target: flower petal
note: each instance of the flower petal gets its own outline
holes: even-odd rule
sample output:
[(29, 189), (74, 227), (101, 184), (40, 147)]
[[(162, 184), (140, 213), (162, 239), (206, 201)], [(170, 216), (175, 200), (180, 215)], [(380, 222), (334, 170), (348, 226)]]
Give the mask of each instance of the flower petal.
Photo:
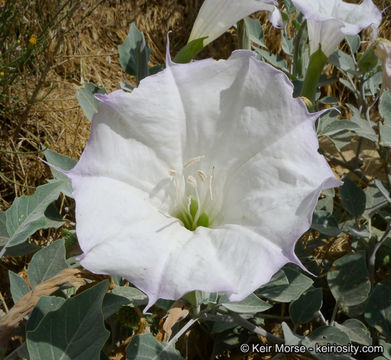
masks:
[(270, 20), (275, 27), (282, 27), (283, 25), (281, 15), (275, 6), (277, 3), (273, 0), (245, 0), (241, 1), (233, 0), (205, 0), (201, 7), (192, 29), (191, 34), (189, 38), (189, 42), (196, 39), (207, 37), (204, 41), (204, 47), (216, 39), (237, 22), (247, 16), (257, 11), (264, 10), (272, 12)]
[[(227, 61), (204, 60), (186, 64), (169, 63), (166, 70), (142, 80), (139, 87), (129, 94), (121, 91), (100, 97), (99, 112), (94, 116), (90, 140), (78, 164), (70, 171), (76, 203), (77, 234), (83, 253), (81, 264), (92, 272), (121, 275), (149, 295), (149, 307), (159, 298), (176, 299), (193, 289), (211, 292), (226, 291), (232, 301), (242, 300), (269, 278), (288, 261), (301, 265), (293, 251), (296, 240), (309, 226), (313, 209), (321, 189), (339, 185), (325, 161), (317, 152), (318, 145), (313, 123), (319, 114), (308, 114), (302, 100), (292, 98), (293, 86), (284, 74), (255, 58), (255, 54), (249, 51), (235, 51)], [(208, 228), (200, 226), (194, 231), (187, 230), (171, 213), (176, 203), (175, 187), (168, 172), (180, 173), (188, 159), (197, 159), (197, 169), (213, 179), (204, 195), (209, 197), (212, 226)], [(284, 217), (284, 224), (276, 221)]]
[(381, 19), (381, 13), (371, 0), (365, 0), (360, 4), (355, 4), (347, 3), (341, 0), (329, 0), (326, 2), (323, 0), (292, 0), (295, 7), (302, 12), (304, 16), (308, 21), (308, 31), (310, 43), (310, 50), (311, 54), (318, 50), (320, 44), (325, 56), (330, 56), (334, 51), (343, 39), (345, 35), (353, 35), (357, 34), (362, 30), (369, 27), (376, 29), (380, 25)]
[(288, 262), (292, 260), (280, 248), (258, 234), (243, 226), (227, 225), (214, 229), (200, 227), (194, 232), (185, 229), (177, 219), (166, 217), (144, 199), (145, 195), (141, 191), (121, 182), (101, 177), (74, 178), (74, 184), (78, 190), (74, 193), (77, 202), (78, 238), (85, 240), (80, 242), (84, 254), (80, 261), (83, 266), (93, 272), (122, 276), (129, 280), (149, 296), (149, 307), (159, 298), (176, 299), (188, 292), (197, 289), (209, 292), (226, 291), (232, 301), (240, 301), (261, 285), (269, 281), (272, 275)]
[(384, 39), (379, 39), (376, 43), (375, 50), (375, 54), (380, 60), (382, 64), (382, 89), (386, 90), (387, 89), (391, 89), (391, 41)]

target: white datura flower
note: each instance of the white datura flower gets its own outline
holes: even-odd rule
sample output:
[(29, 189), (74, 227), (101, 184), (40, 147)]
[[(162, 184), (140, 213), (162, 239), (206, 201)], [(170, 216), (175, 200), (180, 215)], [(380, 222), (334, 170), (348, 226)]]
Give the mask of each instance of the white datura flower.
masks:
[(370, 27), (376, 30), (381, 22), (381, 13), (371, 0), (365, 0), (360, 4), (347, 3), (341, 0), (291, 0), (295, 7), (302, 12), (307, 22), (308, 32), (310, 47), (310, 54), (316, 52), (320, 47), (324, 54), (328, 57), (335, 51), (340, 43), (346, 35), (356, 35), (364, 29)]
[(382, 64), (382, 89), (386, 90), (387, 89), (391, 89), (391, 41), (384, 39), (380, 39), (376, 41), (375, 49), (374, 51), (376, 55), (380, 60)]
[(216, 61), (211, 59), (176, 65), (168, 57), (166, 70), (142, 80), (138, 88), (129, 93), (119, 90), (107, 95), (95, 95), (100, 101), (98, 112), (93, 117), (90, 139), (78, 163), (68, 174), (72, 181), (76, 205), (77, 235), (83, 254), (80, 259), (82, 266), (95, 273), (123, 276), (149, 296), (149, 308), (158, 298), (177, 299), (191, 291), (226, 292), (230, 301), (239, 301), (270, 280), (271, 276), (288, 262), (302, 266), (294, 251), (296, 241), (310, 226), (313, 211), (321, 190), (340, 185), (324, 158), (318, 152), (318, 140), (313, 126), (320, 113), (308, 113), (303, 101), (292, 97), (293, 86), (285, 74), (258, 60), (252, 51), (238, 50), (227, 60)]
[(257, 11), (264, 10), (271, 12), (269, 19), (274, 26), (279, 28), (283, 26), (282, 16), (276, 6), (277, 2), (274, 0), (205, 0), (201, 7), (193, 26), (188, 42), (201, 38), (207, 37), (203, 42), (203, 46), (205, 46), (219, 37), (226, 31), (240, 20)]

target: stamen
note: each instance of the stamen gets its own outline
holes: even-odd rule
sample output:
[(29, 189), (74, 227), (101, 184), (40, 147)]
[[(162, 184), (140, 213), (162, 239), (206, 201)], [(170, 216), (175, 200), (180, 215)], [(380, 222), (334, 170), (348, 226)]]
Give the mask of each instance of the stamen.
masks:
[(192, 158), (184, 163), (183, 167), (184, 169), (192, 165), (193, 164), (198, 162), (205, 158), (205, 155), (200, 155), (202, 156), (199, 156)]
[(176, 171), (172, 169), (169, 169), (169, 175), (174, 177), (176, 175)]
[(196, 179), (192, 176), (191, 175), (187, 177), (187, 182), (191, 185), (196, 189), (197, 187), (197, 183)]
[(201, 170), (197, 170), (197, 173), (202, 182), (205, 182), (206, 176), (206, 174)]
[(215, 168), (213, 165), (212, 170), (209, 181), (209, 190), (210, 200), (213, 201), (213, 195), (214, 179), (214, 172)]

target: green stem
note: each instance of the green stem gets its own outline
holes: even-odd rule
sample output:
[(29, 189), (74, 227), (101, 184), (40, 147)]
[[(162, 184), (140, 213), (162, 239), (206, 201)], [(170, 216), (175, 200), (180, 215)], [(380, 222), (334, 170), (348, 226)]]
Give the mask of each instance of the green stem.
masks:
[(249, 36), (248, 29), (247, 27), (244, 19), (243, 19), (238, 22), (237, 22), (238, 42), (238, 48), (241, 49), (247, 49), (251, 50), (251, 42)]
[(204, 47), (203, 43), (205, 38), (207, 37), (203, 37), (203, 38), (196, 39), (189, 42), (182, 48), (180, 50), (177, 54), (173, 60), (176, 63), (189, 63)]
[[(306, 29), (307, 23), (305, 19), (300, 26), (300, 27), (294, 40), (293, 66), (293, 75), (297, 78), (301, 78), (303, 74), (303, 71), (302, 66), (303, 68), (302, 59), (302, 43), (303, 45), (305, 39), (303, 39), (304, 31)], [(300, 21), (302, 16), (300, 13), (298, 21), (299, 19)]]
[(320, 48), (314, 53), (310, 57), (310, 59), (307, 71), (305, 77), (301, 94), (301, 96), (308, 98), (313, 105), (315, 101), (317, 87), (321, 73), (324, 67), (327, 63), (327, 58)]

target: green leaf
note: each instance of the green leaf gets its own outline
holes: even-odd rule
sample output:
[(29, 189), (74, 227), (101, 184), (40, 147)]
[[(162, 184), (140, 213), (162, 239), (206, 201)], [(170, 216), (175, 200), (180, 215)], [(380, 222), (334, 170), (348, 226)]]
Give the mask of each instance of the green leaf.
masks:
[(118, 286), (113, 289), (112, 293), (108, 293), (104, 296), (102, 310), (105, 319), (118, 311), (121, 307), (125, 305), (133, 307), (136, 306), (142, 306), (148, 304), (148, 297), (142, 292), (136, 288), (132, 287)]
[(212, 303), (216, 304), (220, 294), (220, 298), (225, 298), (227, 302), (228, 300), (224, 293), (210, 293), (197, 290), (195, 290), (185, 294), (183, 298), (193, 306), (196, 307), (201, 305), (202, 304), (207, 304)]
[[(355, 114), (350, 120), (360, 126), (358, 127), (360, 128), (352, 130), (359, 136), (365, 138), (371, 141), (376, 143), (378, 139), (378, 137), (376, 133), (368, 122), (367, 120), (362, 119), (359, 115)], [(353, 108), (351, 106), (347, 105), (349, 108)]]
[(16, 302), (30, 291), (30, 289), (28, 285), (24, 279), (13, 272), (9, 271), (10, 290), (14, 303), (18, 303)]
[(265, 61), (269, 63), (275, 67), (283, 71), (288, 72), (287, 65), (287, 64), (284, 58), (280, 56), (277, 56), (271, 53), (267, 50), (262, 49), (258, 48), (254, 48), (257, 54), (257, 58), (263, 61)]
[(285, 268), (276, 273), (269, 282), (256, 291), (255, 293), (259, 296), (265, 297), (271, 300), (279, 302), (290, 302), (299, 298), (301, 294), (309, 288), (313, 284), (313, 280), (312, 280), (298, 271), (294, 269), (289, 267), (285, 267)]
[(328, 59), (329, 63), (330, 63), (345, 71), (347, 71), (354, 72), (355, 68), (355, 65), (352, 57), (344, 52), (340, 50), (336, 50)]
[(343, 131), (360, 129), (359, 125), (349, 120), (335, 120), (329, 124), (323, 129), (322, 134), (326, 136), (330, 136), (340, 132)]
[(322, 288), (315, 288), (311, 286), (311, 287), (307, 290), (296, 300), (290, 303), (289, 309), (289, 313), (292, 320), (296, 325), (305, 323), (311, 321), (313, 318), (315, 313), (321, 309), (322, 303)]
[(288, 13), (290, 14), (296, 11), (296, 10), (291, 0), (284, 0), (284, 4), (286, 9), (287, 9)]
[(357, 91), (353, 85), (347, 80), (343, 78), (339, 78), (339, 80), (338, 81), (351, 91), (351, 92), (355, 94)]
[(0, 247), (3, 247), (8, 242), (9, 238), (9, 237), (6, 226), (6, 212), (2, 211), (0, 211)]
[[(336, 327), (332, 326), (323, 326), (313, 331), (309, 336), (304, 338), (302, 342), (316, 359), (323, 360), (329, 360), (330, 358), (338, 360), (346, 359), (350, 359), (350, 357), (345, 355), (338, 355), (334, 353), (331, 354), (327, 352), (323, 354), (316, 351), (316, 346), (322, 346), (330, 344), (346, 345), (350, 343), (349, 337), (342, 331)], [(332, 357), (329, 356), (332, 355)]]
[(26, 327), (26, 331), (33, 331), (39, 324), (42, 319), (49, 313), (57, 310), (67, 301), (63, 298), (54, 296), (42, 296), (34, 308), (28, 321)]
[(260, 46), (262, 46), (266, 48), (266, 46), (263, 41), (263, 31), (262, 26), (259, 20), (258, 19), (254, 19), (250, 17), (245, 17), (244, 20), (246, 27), (247, 27), (250, 40)]
[(132, 92), (134, 89), (131, 85), (126, 82), (122, 81), (121, 80), (120, 85), (121, 89), (128, 92)]
[[(64, 170), (70, 170), (76, 165), (77, 161), (64, 155), (59, 154), (51, 150), (46, 149), (44, 153), (46, 159), (49, 164), (53, 165), (58, 168)], [(66, 175), (52, 167), (50, 167), (52, 173), (55, 178), (56, 179), (64, 182), (63, 187), (61, 191), (63, 193), (68, 197), (72, 197), (72, 184), (70, 179)]]
[(355, 217), (362, 215), (365, 210), (366, 202), (366, 198), (365, 194), (362, 189), (357, 186), (349, 177), (346, 176), (342, 179), (344, 183), (339, 189), (340, 194), (342, 203), (344, 207), (349, 213)]
[(21, 256), (33, 253), (42, 248), (32, 243), (26, 242), (23, 243), (13, 246), (7, 247), (5, 250), (4, 254), (7, 256)]
[(329, 213), (325, 211), (317, 211), (313, 213), (313, 216), (311, 228), (316, 230), (325, 235), (330, 236), (338, 236), (341, 232), (341, 231), (338, 226), (338, 224), (334, 216)]
[(101, 350), (106, 341), (109, 336), (109, 332), (105, 329), (101, 307), (104, 294), (106, 293), (108, 286), (108, 281), (104, 281), (72, 298), (68, 299), (59, 309), (46, 314), (35, 329), (27, 332), (27, 345), (31, 360), (54, 360), (63, 359), (74, 360), (99, 359)]
[[(363, 215), (365, 217), (369, 218), (373, 216), (376, 212), (386, 206), (387, 206), (388, 202), (387, 199), (377, 186), (369, 186), (364, 189), (364, 192), (366, 196), (366, 209)], [(375, 185), (378, 184), (378, 180), (375, 180)]]
[(390, 338), (391, 336), (391, 281), (385, 280), (378, 283), (375, 288), (369, 299), (366, 310), (365, 315), (365, 320), (373, 327), (381, 333), (386, 337)]
[(361, 53), (357, 63), (360, 70), (363, 74), (370, 72), (377, 65), (379, 60), (378, 59), (374, 52), (374, 47), (372, 44), (362, 55)]
[(360, 45), (361, 39), (359, 35), (346, 35), (345, 38), (353, 54), (357, 52), (360, 47)]
[(333, 96), (326, 96), (322, 98), (318, 101), (323, 104), (327, 104), (336, 106), (338, 103), (338, 98), (337, 98)]
[(107, 293), (104, 297), (102, 306), (102, 310), (104, 319), (106, 319), (115, 313), (123, 306), (128, 304), (129, 300), (126, 298), (121, 296), (115, 295), (111, 293)]
[(33, 288), (42, 282), (51, 278), (58, 274), (59, 272), (68, 267), (68, 266), (65, 260), (65, 252), (64, 239), (59, 239), (48, 246), (42, 249), (34, 254), (28, 267), (28, 276), (30, 283)]
[(126, 359), (131, 360), (183, 360), (182, 356), (179, 353), (175, 348), (173, 344), (166, 343), (162, 343), (155, 339), (152, 334), (143, 334), (134, 336), (129, 344), (126, 349), (127, 356)]
[(106, 90), (104, 88), (100, 88), (92, 83), (86, 83), (83, 88), (79, 88), (76, 92), (76, 97), (86, 116), (91, 122), (93, 116), (98, 110), (98, 106), (99, 102), (94, 96), (94, 94), (106, 94)]
[(131, 75), (135, 75), (137, 84), (144, 78), (149, 75), (149, 68), (148, 64), (150, 57), (151, 50), (149, 48), (147, 44), (143, 33), (139, 31), (135, 24), (133, 22), (130, 27), (128, 35), (124, 42), (120, 45), (118, 47), (120, 63), (123, 71)]
[(334, 262), (331, 269), (327, 275), (328, 284), (333, 295), (337, 302), (345, 306), (352, 306), (360, 304), (366, 300), (369, 294), (371, 285), (370, 284), (366, 261), (366, 257), (365, 252), (361, 251), (356, 253), (345, 255)]
[(260, 312), (266, 311), (272, 307), (272, 305), (262, 300), (254, 294), (252, 294), (243, 300), (239, 302), (225, 302), (223, 298), (222, 305), (229, 310), (233, 312), (240, 313), (249, 313), (254, 314)]
[(204, 48), (203, 44), (204, 40), (208, 37), (202, 37), (204, 38), (195, 39), (186, 44), (184, 47), (182, 47), (175, 57), (173, 61), (176, 63), (189, 63), (193, 58), (195, 56)]
[(383, 340), (380, 339), (378, 344), (382, 346), (384, 350), (383, 355), (384, 355), (386, 359), (391, 360), (391, 343), (388, 343)]
[(148, 302), (148, 297), (141, 291), (134, 287), (118, 286), (112, 290), (111, 294), (113, 294), (127, 299), (128, 301), (127, 305), (134, 307), (135, 306), (139, 306), (146, 305)]
[(293, 332), (292, 331), (289, 327), (286, 322), (282, 322), (282, 326), (285, 342), (286, 345), (299, 345), (303, 339), (304, 337), (298, 335)]
[(381, 124), (379, 125), (380, 137), (380, 145), (386, 147), (391, 147), (391, 126), (387, 124)]
[(76, 236), (76, 231), (72, 230), (74, 231), (63, 230), (61, 233), (62, 239), (64, 240), (65, 252), (67, 255), (71, 249), (78, 243), (77, 234)]
[(379, 111), (382, 116), (383, 116), (385, 123), (391, 126), (391, 90), (388, 90), (383, 93), (380, 99), (379, 106)]
[(336, 327), (343, 331), (343, 332), (349, 336), (351, 342), (354, 342), (359, 344), (368, 345), (372, 345), (372, 339), (369, 331), (365, 325), (360, 321), (356, 319), (348, 319), (342, 324), (336, 323)]
[(62, 181), (47, 184), (37, 187), (36, 192), (30, 196), (22, 196), (15, 199), (12, 205), (6, 212), (6, 223), (7, 231), (10, 235), (10, 239), (5, 247), (15, 246), (24, 242), (37, 230), (50, 227), (48, 218), (45, 215), (45, 211), (49, 205), (51, 203), (58, 198), (62, 187)]

